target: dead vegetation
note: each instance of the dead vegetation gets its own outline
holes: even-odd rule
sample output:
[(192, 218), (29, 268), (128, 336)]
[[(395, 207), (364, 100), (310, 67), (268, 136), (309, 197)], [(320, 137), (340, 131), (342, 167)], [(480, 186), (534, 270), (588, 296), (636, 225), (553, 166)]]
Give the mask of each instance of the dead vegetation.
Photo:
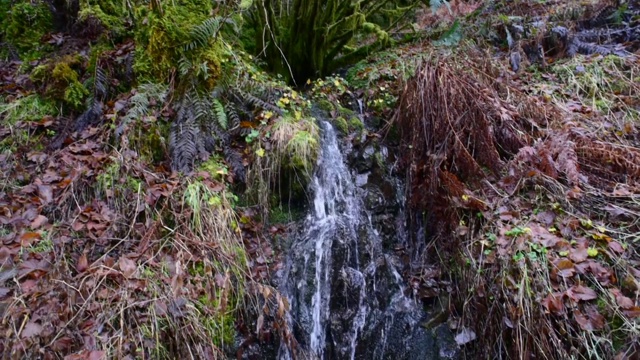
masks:
[[(450, 325), (462, 334), (472, 329), (478, 340), (469, 343), (466, 349), (474, 356), (508, 358), (596, 359), (638, 357), (640, 260), (637, 250), (637, 216), (640, 212), (639, 155), (635, 133), (637, 122), (607, 123), (613, 112), (632, 114), (636, 111), (619, 97), (620, 93), (598, 93), (611, 107), (604, 111), (592, 107), (594, 94), (558, 91), (554, 96), (538, 96), (534, 79), (513, 77), (503, 65), (490, 63), (484, 55), (470, 50), (466, 55), (434, 55), (431, 60), (424, 62), (404, 88), (394, 120), (400, 129), (403, 159), (408, 181), (408, 193), (415, 228), (423, 226), (437, 259), (456, 259), (448, 269), (457, 288), (457, 305), (451, 308)], [(435, 296), (433, 279), (441, 276), (439, 272), (415, 274), (422, 284), (418, 293), (426, 297)], [(624, 76), (610, 76), (606, 78), (628, 87), (634, 87), (633, 77), (638, 65), (626, 60)], [(635, 105), (638, 100), (636, 93), (630, 96)]]

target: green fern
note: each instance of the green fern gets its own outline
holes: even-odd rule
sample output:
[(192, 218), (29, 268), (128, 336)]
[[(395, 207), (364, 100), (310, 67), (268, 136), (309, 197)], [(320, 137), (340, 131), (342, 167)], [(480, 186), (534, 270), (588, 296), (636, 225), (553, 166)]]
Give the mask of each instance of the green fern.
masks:
[(240, 127), (240, 117), (237, 111), (235, 105), (231, 102), (227, 102), (224, 107), (226, 114), (228, 114), (227, 118), (230, 120), (230, 131), (234, 131)]
[(200, 47), (203, 47), (207, 45), (210, 39), (216, 36), (220, 29), (222, 24), (222, 18), (218, 17), (213, 17), (205, 20), (200, 24), (193, 28), (190, 34), (192, 41), (185, 46), (185, 50), (190, 51)]
[(228, 130), (228, 121), (224, 106), (223, 105), (218, 99), (213, 99), (212, 103), (215, 116), (219, 126), (224, 130)]
[(137, 91), (130, 99), (131, 106), (123, 118), (120, 124), (116, 129), (116, 137), (120, 137), (130, 123), (148, 114), (151, 106), (151, 98), (159, 103), (164, 103), (168, 91), (164, 85), (152, 83), (147, 84), (143, 84), (138, 87)]

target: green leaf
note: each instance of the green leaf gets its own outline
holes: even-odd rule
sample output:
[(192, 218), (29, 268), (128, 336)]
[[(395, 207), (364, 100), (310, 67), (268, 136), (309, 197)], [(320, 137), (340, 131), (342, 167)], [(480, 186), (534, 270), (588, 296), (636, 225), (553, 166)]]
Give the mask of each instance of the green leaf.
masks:
[(264, 157), (265, 155), (265, 150), (262, 148), (258, 148), (260, 149), (256, 150), (256, 154), (260, 157)]
[(596, 248), (590, 247), (589, 249), (588, 247), (587, 253), (589, 257), (596, 257), (598, 254), (598, 250)]

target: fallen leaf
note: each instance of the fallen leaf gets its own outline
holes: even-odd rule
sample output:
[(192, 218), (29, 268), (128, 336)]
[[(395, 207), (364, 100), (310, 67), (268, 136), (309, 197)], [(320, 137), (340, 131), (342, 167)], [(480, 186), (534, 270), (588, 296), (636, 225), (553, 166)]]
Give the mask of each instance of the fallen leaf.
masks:
[(76, 266), (76, 270), (80, 273), (81, 273), (87, 270), (88, 266), (88, 260), (86, 254), (83, 253), (79, 258)]
[(619, 295), (616, 295), (616, 301), (619, 306), (623, 309), (627, 310), (632, 309), (635, 305), (635, 304), (632, 299), (621, 294), (617, 294)]
[(627, 310), (623, 310), (623, 313), (628, 317), (631, 319), (639, 318), (640, 316), (640, 307), (636, 306), (632, 308)]
[(586, 315), (582, 313), (578, 310), (573, 311), (574, 318), (578, 324), (583, 330), (588, 331), (592, 331), (600, 329), (604, 326), (605, 320), (603, 316), (596, 311), (592, 311)]
[(575, 285), (568, 289), (566, 293), (572, 300), (576, 301), (587, 301), (592, 300), (597, 298), (597, 293), (593, 289), (580, 285)]
[(28, 338), (39, 335), (42, 332), (43, 328), (42, 326), (32, 321), (31, 322), (27, 323), (24, 328), (21, 334), (22, 339), (23, 338)]
[(89, 353), (88, 360), (101, 360), (106, 358), (105, 355), (105, 351), (92, 351)]
[(624, 253), (625, 250), (621, 244), (615, 241), (612, 241), (608, 243), (608, 247), (615, 252), (620, 253)]
[(11, 291), (11, 289), (4, 287), (0, 287), (0, 299), (2, 299), (8, 295)]
[(119, 260), (118, 264), (119, 264), (120, 269), (125, 277), (128, 278), (132, 277), (135, 272), (136, 272), (137, 268), (137, 267), (134, 261), (126, 257), (122, 256)]
[(571, 261), (567, 259), (559, 259), (555, 264), (556, 267), (558, 271), (558, 275), (562, 277), (571, 277), (575, 274), (575, 270), (574, 263)]
[(48, 218), (42, 215), (39, 215), (31, 222), (30, 227), (35, 230), (39, 228), (43, 225), (47, 223), (48, 219)]
[(588, 252), (587, 248), (579, 247), (580, 248), (571, 249), (570, 252), (569, 258), (572, 260), (576, 263), (580, 263), (584, 261), (588, 258)]
[(20, 243), (22, 247), (27, 247), (34, 243), (36, 240), (41, 239), (41, 235), (39, 233), (33, 232), (28, 232), (23, 234), (20, 238)]
[(542, 304), (546, 307), (547, 312), (557, 315), (563, 314), (565, 309), (562, 297), (563, 297), (563, 293), (553, 293), (555, 294), (550, 294), (542, 300)]
[(44, 204), (46, 204), (50, 203), (53, 199), (53, 194), (52, 187), (48, 185), (37, 185), (39, 197), (41, 198)]

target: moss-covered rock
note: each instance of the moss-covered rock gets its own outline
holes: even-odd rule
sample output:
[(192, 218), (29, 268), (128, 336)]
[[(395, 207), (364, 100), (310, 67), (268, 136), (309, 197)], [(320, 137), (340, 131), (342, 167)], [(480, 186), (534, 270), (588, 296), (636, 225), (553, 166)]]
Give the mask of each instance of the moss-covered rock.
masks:
[(83, 71), (85, 63), (84, 58), (79, 55), (68, 55), (54, 61), (38, 66), (32, 70), (31, 75), (32, 81), (43, 88), (46, 98), (53, 100), (62, 102), (74, 109), (78, 110), (83, 108), (85, 100), (89, 94), (88, 90), (81, 81), (79, 72)]
[[(102, 32), (103, 29), (109, 34), (116, 36), (124, 36), (126, 28), (125, 22), (128, 18), (128, 15), (125, 10), (126, 8), (119, 4), (109, 1), (89, 1), (85, 2), (81, 2), (78, 14), (78, 21), (84, 23), (84, 27), (91, 31)], [(100, 29), (91, 29), (98, 27)]]
[(364, 124), (358, 117), (354, 116), (349, 119), (349, 126), (355, 131), (360, 131), (364, 130), (365, 127)]
[(39, 52), (43, 46), (40, 41), (43, 36), (52, 29), (53, 24), (52, 15), (48, 7), (44, 1), (20, 1), (11, 5), (11, 1), (3, 0), (0, 3), (0, 39), (6, 41), (19, 51), (20, 56), (27, 60), (39, 58)]
[(335, 110), (335, 108), (334, 106), (329, 100), (325, 99), (320, 99), (316, 101), (318, 108), (328, 113)]
[(349, 126), (345, 118), (340, 116), (335, 119), (334, 122), (335, 127), (344, 135), (348, 134), (349, 132)]

